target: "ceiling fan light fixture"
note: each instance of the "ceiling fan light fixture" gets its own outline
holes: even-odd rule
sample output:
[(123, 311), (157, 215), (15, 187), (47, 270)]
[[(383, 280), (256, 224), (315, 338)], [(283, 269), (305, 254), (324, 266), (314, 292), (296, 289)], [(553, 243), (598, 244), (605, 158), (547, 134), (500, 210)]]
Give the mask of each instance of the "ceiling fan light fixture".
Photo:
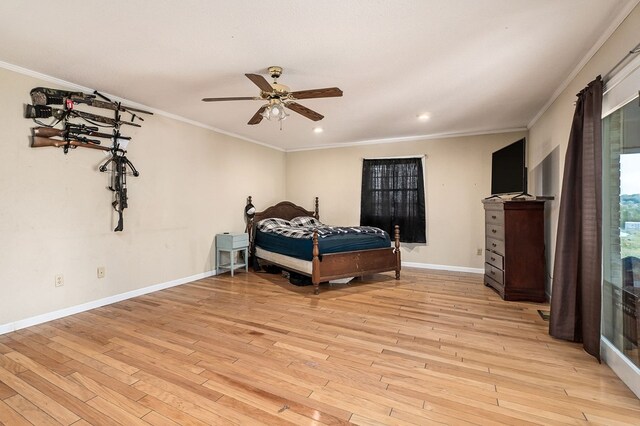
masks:
[(268, 120), (281, 121), (285, 120), (289, 115), (285, 110), (284, 104), (278, 99), (271, 100), (262, 113), (262, 116)]

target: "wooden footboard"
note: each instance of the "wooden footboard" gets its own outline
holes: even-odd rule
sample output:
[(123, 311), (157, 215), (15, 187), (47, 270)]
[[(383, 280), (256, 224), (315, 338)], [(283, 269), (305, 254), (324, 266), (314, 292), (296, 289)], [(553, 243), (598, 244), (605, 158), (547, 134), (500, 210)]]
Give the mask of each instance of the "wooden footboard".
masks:
[(394, 239), (395, 242), (394, 247), (327, 254), (320, 256), (318, 246), (318, 236), (315, 232), (313, 238), (312, 282), (314, 286), (314, 294), (319, 294), (319, 283), (341, 278), (361, 276), (377, 273), (395, 270), (396, 279), (400, 278), (401, 263), (399, 227), (396, 224)]

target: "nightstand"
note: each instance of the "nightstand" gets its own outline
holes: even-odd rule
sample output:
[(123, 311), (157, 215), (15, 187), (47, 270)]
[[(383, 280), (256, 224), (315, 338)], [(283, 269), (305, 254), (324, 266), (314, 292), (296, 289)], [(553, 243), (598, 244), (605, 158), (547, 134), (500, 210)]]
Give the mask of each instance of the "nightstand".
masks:
[[(248, 250), (249, 242), (247, 233), (225, 233), (216, 235), (216, 274), (220, 274), (221, 272), (230, 271), (232, 276), (234, 276), (234, 270), (238, 268), (244, 267), (246, 272), (248, 272)], [(227, 252), (229, 255), (229, 262), (222, 264), (221, 261), (221, 252)], [(243, 252), (242, 260), (236, 264), (236, 252)]]

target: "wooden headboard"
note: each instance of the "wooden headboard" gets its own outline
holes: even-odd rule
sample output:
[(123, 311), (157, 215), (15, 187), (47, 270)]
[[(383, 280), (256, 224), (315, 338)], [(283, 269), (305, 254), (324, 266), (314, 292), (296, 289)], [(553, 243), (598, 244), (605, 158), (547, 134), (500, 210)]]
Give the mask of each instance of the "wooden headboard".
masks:
[[(252, 218), (247, 217), (247, 233), (249, 234), (251, 254), (253, 254), (253, 238), (255, 234), (255, 225), (261, 220), (268, 218), (279, 218), (289, 220), (299, 216), (312, 216), (319, 220), (319, 201), (318, 197), (315, 197), (315, 211), (311, 211), (288, 201), (282, 201), (261, 211), (257, 211)], [(247, 205), (252, 204), (252, 198), (250, 195), (247, 199)]]
[(253, 219), (256, 223), (262, 219), (271, 218), (279, 218), (289, 220), (299, 216), (312, 216), (319, 220), (318, 201), (318, 197), (315, 198), (315, 211), (307, 210), (300, 206), (288, 201), (283, 201), (269, 207), (262, 211), (256, 213)]

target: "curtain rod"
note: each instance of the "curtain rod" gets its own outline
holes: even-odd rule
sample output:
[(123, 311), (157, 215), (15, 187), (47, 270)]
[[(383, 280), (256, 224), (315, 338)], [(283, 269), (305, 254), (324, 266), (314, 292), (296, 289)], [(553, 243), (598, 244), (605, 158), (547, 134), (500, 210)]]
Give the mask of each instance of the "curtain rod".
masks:
[(391, 156), (371, 157), (364, 157), (361, 159), (366, 160), (371, 160), (390, 159), (394, 159), (415, 158), (423, 158), (427, 159), (428, 158), (427, 154), (423, 154), (421, 155), (417, 155), (397, 156)]
[(607, 72), (603, 78), (603, 81), (606, 83), (610, 78), (614, 71), (616, 71), (622, 64), (628, 60), (630, 56), (640, 53), (640, 43), (639, 43), (632, 49), (616, 64)]

